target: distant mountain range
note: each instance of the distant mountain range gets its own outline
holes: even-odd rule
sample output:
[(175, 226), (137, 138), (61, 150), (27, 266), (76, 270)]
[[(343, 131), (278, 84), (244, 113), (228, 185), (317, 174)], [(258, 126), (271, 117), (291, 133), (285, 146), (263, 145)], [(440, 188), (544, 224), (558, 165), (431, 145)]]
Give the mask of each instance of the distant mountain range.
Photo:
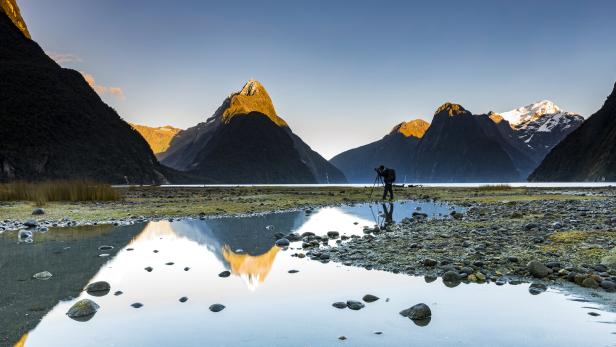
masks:
[(534, 181), (607, 181), (612, 182), (616, 181), (616, 85), (601, 108), (561, 142), (549, 153), (539, 167), (530, 175), (529, 180)]
[(334, 166), (315, 152), (296, 135), (292, 132), (287, 123), (277, 115), (272, 102), (265, 88), (258, 81), (250, 80), (241, 90), (228, 96), (214, 114), (204, 122), (180, 132), (173, 138), (167, 151), (159, 154), (162, 163), (175, 169), (223, 183), (346, 183), (346, 177)]
[[(127, 183), (148, 184), (166, 182), (165, 169), (157, 161), (148, 145), (139, 134), (120, 118), (116, 112), (105, 104), (77, 71), (62, 68), (49, 58), (37, 44), (29, 39), (27, 30), (14, 1), (3, 1), (0, 18), (0, 181), (87, 178), (113, 183)], [(10, 18), (6, 15), (7, 8), (12, 9), (9, 13)]]
[(130, 123), (129, 123), (134, 129), (138, 131), (141, 135), (147, 142), (154, 153), (156, 155), (166, 151), (169, 147), (172, 140), (182, 129), (176, 128), (169, 125), (160, 127), (152, 127)]
[(442, 105), (435, 114), (431, 125), (424, 121), (414, 121), (400, 125), (411, 125), (418, 130), (415, 134), (403, 135), (398, 126), (382, 139), (366, 145), (343, 152), (331, 159), (331, 163), (339, 167), (351, 182), (360, 183), (368, 183), (374, 179), (373, 168), (381, 164), (395, 168), (400, 182), (467, 182), (524, 181), (553, 147), (582, 123), (584, 119), (579, 115), (563, 111), (550, 101), (544, 100), (515, 110), (499, 114), (492, 112), (482, 115), (473, 115), (460, 105), (449, 103)]

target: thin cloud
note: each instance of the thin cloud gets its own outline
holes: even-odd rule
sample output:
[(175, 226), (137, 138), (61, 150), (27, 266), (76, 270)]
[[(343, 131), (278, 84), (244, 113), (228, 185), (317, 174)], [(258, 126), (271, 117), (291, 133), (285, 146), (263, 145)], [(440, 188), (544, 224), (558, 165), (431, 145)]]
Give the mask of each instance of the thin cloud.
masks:
[(101, 96), (107, 94), (111, 95), (121, 100), (125, 100), (126, 98), (122, 88), (118, 87), (108, 87), (101, 85), (96, 84), (95, 78), (92, 74), (81, 72), (85, 80), (95, 92)]
[(68, 53), (69, 54), (53, 52), (48, 52), (47, 55), (51, 58), (57, 63), (59, 64), (70, 63), (79, 63), (84, 62), (82, 58), (76, 55)]

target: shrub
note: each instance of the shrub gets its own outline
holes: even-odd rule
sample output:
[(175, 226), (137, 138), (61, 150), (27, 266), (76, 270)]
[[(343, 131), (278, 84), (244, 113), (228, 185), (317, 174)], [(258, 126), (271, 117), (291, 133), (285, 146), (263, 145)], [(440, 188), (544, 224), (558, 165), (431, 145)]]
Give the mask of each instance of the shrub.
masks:
[(496, 185), (486, 185), (480, 186), (479, 185), (478, 190), (483, 191), (492, 191), (509, 190), (513, 188), (510, 185), (506, 184), (498, 184)]

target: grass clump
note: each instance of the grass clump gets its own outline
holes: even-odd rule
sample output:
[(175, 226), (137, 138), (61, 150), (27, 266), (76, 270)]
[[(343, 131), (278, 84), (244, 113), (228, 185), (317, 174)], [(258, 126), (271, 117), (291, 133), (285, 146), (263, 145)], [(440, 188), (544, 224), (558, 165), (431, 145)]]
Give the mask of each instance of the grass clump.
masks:
[(22, 181), (0, 184), (0, 201), (30, 201), (34, 202), (38, 205), (43, 205), (47, 202), (60, 201), (78, 202), (79, 201), (115, 201), (120, 200), (122, 196), (119, 191), (107, 184), (86, 180), (55, 180), (57, 181), (35, 182), (24, 182)]
[(478, 187), (478, 190), (481, 191), (494, 191), (511, 190), (512, 188), (510, 185), (506, 184), (498, 184), (494, 185), (483, 185)]

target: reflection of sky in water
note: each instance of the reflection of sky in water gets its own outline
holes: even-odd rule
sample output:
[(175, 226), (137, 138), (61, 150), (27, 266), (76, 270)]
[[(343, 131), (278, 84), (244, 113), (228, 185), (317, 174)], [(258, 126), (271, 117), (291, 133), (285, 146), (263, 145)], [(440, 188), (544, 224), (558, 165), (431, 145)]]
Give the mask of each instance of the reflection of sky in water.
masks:
[[(91, 281), (102, 280), (109, 281), (113, 289), (107, 296), (92, 298), (102, 307), (90, 321), (83, 323), (66, 318), (65, 313), (75, 300), (58, 304), (28, 336), (25, 346), (339, 346), (338, 336), (345, 335), (349, 346), (428, 346), (606, 346), (614, 342), (615, 325), (596, 323), (616, 320), (616, 314), (601, 312), (601, 317), (590, 317), (584, 307), (592, 304), (570, 301), (562, 293), (551, 291), (533, 297), (528, 292), (528, 286), (462, 285), (450, 290), (438, 281), (427, 284), (420, 278), (320, 263), (289, 256), (293, 252), (272, 248), (275, 232), (308, 231), (323, 234), (332, 229), (348, 234), (361, 232), (364, 225), (373, 225), (372, 213), (363, 206), (354, 207), (324, 208), (307, 215), (303, 211), (248, 218), (225, 218), (202, 221), (152, 222), (129, 245), (134, 251), (121, 250)], [(433, 317), (429, 325), (422, 328), (398, 315), (398, 311), (423, 301), (432, 307)], [(360, 298), (369, 292), (382, 298), (361, 311), (339, 310), (330, 306), (333, 302)], [(410, 215), (416, 206), (409, 204), (395, 206), (395, 219)], [(228, 307), (221, 313), (211, 313), (207, 308), (214, 303), (222, 303)], [(235, 276), (220, 278), (218, 273), (228, 268)], [(129, 306), (134, 302), (144, 303), (139, 310)], [(179, 303), (178, 298), (188, 296), (188, 303)], [(117, 289), (125, 292), (120, 297), (112, 295)], [(148, 266), (155, 268), (150, 274), (143, 269)], [(288, 274), (289, 269), (300, 270), (298, 274)], [(374, 335), (373, 331), (383, 331), (383, 335)], [(246, 253), (233, 253), (238, 248)], [(80, 298), (91, 297), (84, 293)]]

